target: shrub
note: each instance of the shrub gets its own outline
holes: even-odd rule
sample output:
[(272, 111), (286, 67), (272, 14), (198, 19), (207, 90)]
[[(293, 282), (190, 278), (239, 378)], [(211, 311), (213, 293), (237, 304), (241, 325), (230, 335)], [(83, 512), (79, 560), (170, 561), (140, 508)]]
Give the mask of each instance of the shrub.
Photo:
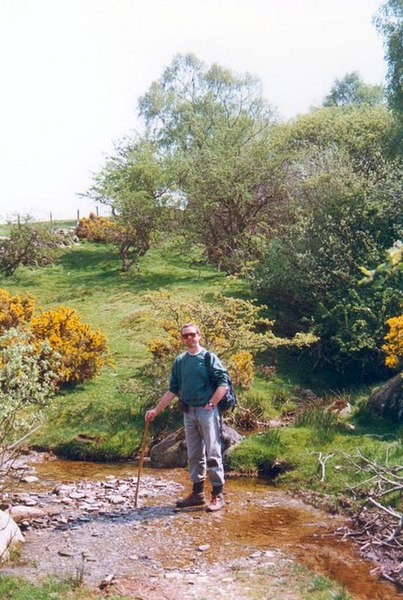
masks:
[[(29, 331), (23, 331), (13, 328), (0, 337), (0, 475), (7, 471), (11, 461), (18, 455), (19, 441), (39, 422), (41, 415), (41, 409), (47, 405), (55, 389), (57, 375), (53, 368), (58, 362), (58, 357), (45, 340), (38, 345), (32, 344)], [(0, 498), (3, 486), (0, 478)]]
[(8, 223), (9, 231), (8, 238), (2, 241), (0, 247), (0, 270), (4, 272), (6, 276), (12, 276), (16, 270), (20, 265), (32, 268), (46, 266), (52, 264), (59, 254), (59, 241), (47, 224), (41, 223), (33, 223), (29, 217), (26, 217), (24, 221), (18, 224), (12, 223)]
[(110, 242), (111, 236), (114, 232), (116, 223), (109, 218), (98, 216), (91, 212), (88, 218), (84, 217), (80, 219), (76, 232), (77, 236), (81, 239), (86, 239), (93, 242)]
[(284, 345), (300, 347), (311, 343), (317, 339), (309, 334), (297, 334), (291, 339), (276, 337), (272, 331), (273, 322), (261, 315), (268, 307), (255, 305), (252, 301), (226, 297), (221, 294), (215, 295), (214, 302), (209, 303), (188, 298), (174, 298), (164, 292), (157, 292), (147, 295), (154, 309), (153, 318), (160, 316), (159, 323), (166, 335), (163, 339), (155, 338), (150, 341), (148, 347), (153, 356), (153, 362), (149, 372), (155, 378), (164, 378), (168, 373), (175, 356), (181, 348), (179, 329), (183, 323), (193, 322), (198, 325), (202, 333), (204, 345), (210, 350), (217, 353), (224, 361), (228, 367), (231, 377), (236, 384), (245, 389), (249, 388), (253, 381), (254, 356), (268, 348), (275, 348)]
[(108, 363), (107, 337), (100, 332), (94, 330), (87, 324), (82, 323), (77, 312), (69, 307), (60, 306), (53, 310), (49, 310), (32, 319), (31, 324), (32, 333), (36, 344), (40, 344), (47, 339), (53, 350), (59, 353), (61, 357), (61, 363), (57, 372), (59, 385), (82, 382), (91, 378), (97, 373), (102, 366)]
[(386, 343), (382, 346), (382, 350), (386, 353), (385, 364), (391, 368), (398, 369), (402, 367), (403, 361), (403, 314), (395, 317), (390, 318), (386, 322), (389, 327), (389, 332), (385, 335), (384, 339)]
[(28, 294), (21, 296), (18, 295), (12, 296), (5, 290), (0, 288), (0, 335), (12, 328), (28, 323), (32, 317), (35, 306), (35, 301), (34, 297)]

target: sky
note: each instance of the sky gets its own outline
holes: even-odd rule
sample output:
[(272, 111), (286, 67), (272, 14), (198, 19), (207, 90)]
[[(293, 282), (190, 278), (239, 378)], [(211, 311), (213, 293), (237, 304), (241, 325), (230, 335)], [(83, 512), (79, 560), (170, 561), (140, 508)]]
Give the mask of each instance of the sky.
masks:
[[(28, 214), (40, 219), (75, 219), (78, 209), (82, 217), (97, 209), (91, 201), (80, 196), (91, 186), (93, 175), (100, 170), (119, 139), (142, 128), (137, 116), (137, 101), (170, 63), (175, 54), (192, 52), (207, 64), (217, 63), (237, 73), (249, 72), (261, 79), (265, 97), (283, 119), (290, 119), (320, 104), (335, 80), (356, 70), (368, 84), (384, 83), (386, 71), (382, 41), (371, 21), (382, 0), (0, 0), (0, 221)], [(109, 208), (98, 206), (99, 214), (109, 214)]]

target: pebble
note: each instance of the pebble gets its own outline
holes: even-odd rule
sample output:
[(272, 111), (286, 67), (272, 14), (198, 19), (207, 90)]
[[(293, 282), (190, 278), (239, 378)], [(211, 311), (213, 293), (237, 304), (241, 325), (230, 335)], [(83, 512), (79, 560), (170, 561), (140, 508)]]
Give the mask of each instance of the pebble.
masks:
[(203, 552), (209, 549), (210, 548), (210, 544), (205, 544), (198, 546), (197, 550), (201, 552)]
[(23, 477), (22, 480), (25, 483), (35, 483), (39, 481), (39, 477), (31, 475), (30, 475)]

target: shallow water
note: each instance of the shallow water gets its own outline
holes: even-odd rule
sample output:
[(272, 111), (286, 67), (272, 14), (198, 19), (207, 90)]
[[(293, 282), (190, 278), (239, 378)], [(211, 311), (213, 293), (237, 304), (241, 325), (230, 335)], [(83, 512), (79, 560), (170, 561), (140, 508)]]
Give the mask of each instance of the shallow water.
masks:
[[(203, 561), (214, 564), (224, 559), (230, 561), (254, 551), (267, 551), (278, 549), (294, 560), (305, 565), (314, 571), (322, 573), (343, 585), (354, 598), (365, 600), (390, 600), (402, 597), (393, 585), (382, 581), (370, 573), (374, 565), (360, 558), (356, 547), (350, 542), (343, 542), (333, 536), (332, 531), (346, 521), (340, 517), (327, 514), (293, 498), (282, 490), (255, 479), (238, 478), (227, 480), (226, 491), (227, 507), (222, 511), (210, 516), (200, 509), (189, 512), (171, 513), (168, 526), (166, 513), (146, 517), (147, 536), (154, 540), (153, 559), (160, 562), (167, 569), (180, 569), (193, 564), (195, 559), (190, 549), (208, 543), (209, 547), (203, 554)], [(34, 465), (41, 480), (36, 489), (47, 488), (60, 481), (103, 480), (109, 475), (120, 477), (137, 476), (137, 468), (132, 464), (111, 464), (55, 460)], [(167, 470), (144, 469), (142, 474), (162, 477), (182, 484), (186, 490), (189, 486), (187, 473), (184, 469)], [(145, 498), (139, 506), (162, 506), (172, 508), (172, 499)], [(127, 542), (138, 543), (137, 532)]]

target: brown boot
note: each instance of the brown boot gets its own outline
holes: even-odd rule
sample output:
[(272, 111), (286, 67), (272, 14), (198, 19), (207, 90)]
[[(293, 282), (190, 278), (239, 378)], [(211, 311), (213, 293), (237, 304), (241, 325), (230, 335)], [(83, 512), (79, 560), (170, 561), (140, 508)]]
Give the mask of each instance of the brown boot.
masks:
[(193, 489), (191, 493), (186, 498), (180, 499), (176, 501), (176, 506), (179, 508), (183, 508), (195, 506), (200, 506), (205, 505), (204, 486), (204, 481), (193, 484)]
[(213, 512), (218, 511), (222, 509), (224, 505), (224, 499), (223, 486), (215, 486), (217, 487), (213, 487), (212, 495), (212, 499), (210, 503), (208, 505), (206, 509), (207, 512)]

